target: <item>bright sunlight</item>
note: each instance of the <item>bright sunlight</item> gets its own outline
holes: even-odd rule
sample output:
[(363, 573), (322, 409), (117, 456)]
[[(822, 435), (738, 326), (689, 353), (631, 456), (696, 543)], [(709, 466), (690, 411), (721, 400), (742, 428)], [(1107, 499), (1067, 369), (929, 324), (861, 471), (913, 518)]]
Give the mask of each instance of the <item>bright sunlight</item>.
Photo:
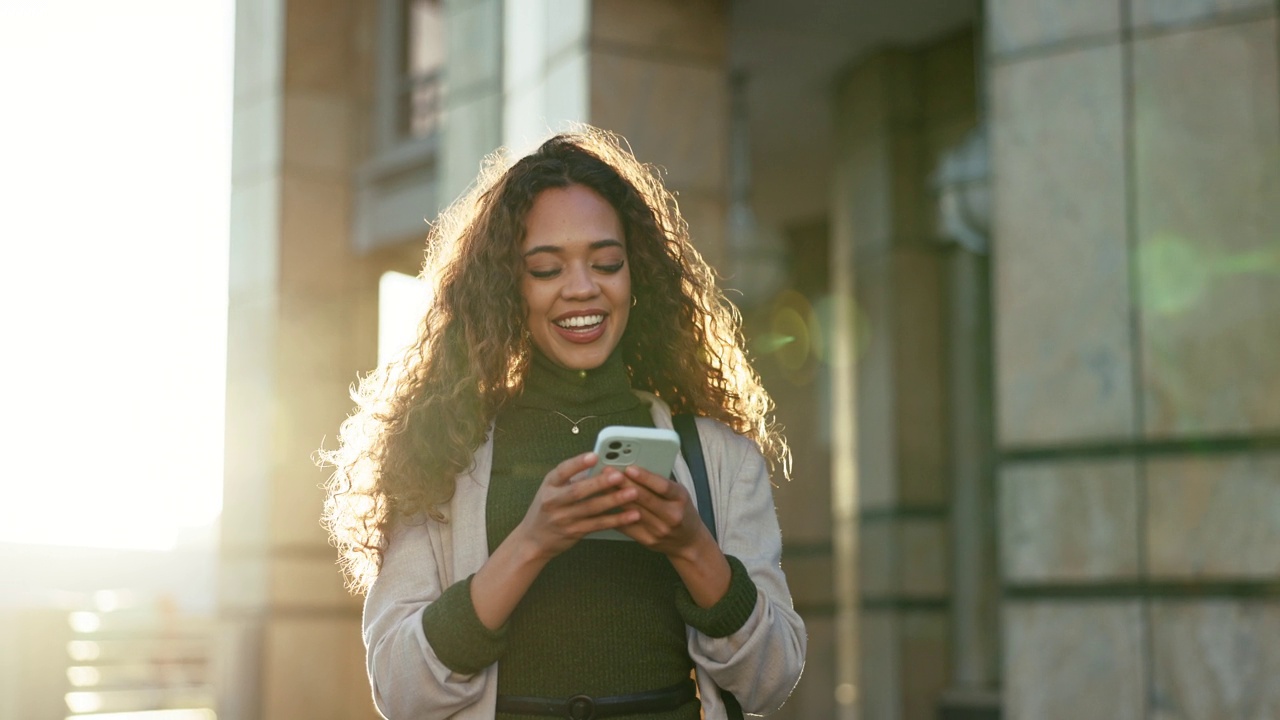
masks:
[(6, 453), (0, 516), (0, 542), (148, 549), (168, 549), (184, 529), (206, 526), (217, 519), (221, 504), (229, 196), (233, 3), (226, 0), (0, 2), (0, 160), (0, 366), (8, 391), (0, 431)]

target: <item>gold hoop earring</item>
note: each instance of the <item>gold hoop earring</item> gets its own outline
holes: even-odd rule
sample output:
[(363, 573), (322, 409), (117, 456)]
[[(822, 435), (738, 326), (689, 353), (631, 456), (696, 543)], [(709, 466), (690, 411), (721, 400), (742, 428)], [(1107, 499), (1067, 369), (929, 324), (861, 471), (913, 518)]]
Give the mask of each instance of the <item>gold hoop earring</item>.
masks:
[(631, 299), (631, 307), (636, 308), (638, 300), (637, 298), (634, 294)]

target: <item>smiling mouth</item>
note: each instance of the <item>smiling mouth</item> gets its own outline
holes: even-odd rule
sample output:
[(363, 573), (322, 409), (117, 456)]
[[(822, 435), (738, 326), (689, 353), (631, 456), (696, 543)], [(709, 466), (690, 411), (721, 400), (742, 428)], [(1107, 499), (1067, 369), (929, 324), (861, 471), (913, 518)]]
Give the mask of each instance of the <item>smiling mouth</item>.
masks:
[(602, 313), (590, 315), (576, 316), (555, 321), (555, 324), (559, 327), (572, 332), (588, 332), (596, 328), (604, 321), (605, 317)]

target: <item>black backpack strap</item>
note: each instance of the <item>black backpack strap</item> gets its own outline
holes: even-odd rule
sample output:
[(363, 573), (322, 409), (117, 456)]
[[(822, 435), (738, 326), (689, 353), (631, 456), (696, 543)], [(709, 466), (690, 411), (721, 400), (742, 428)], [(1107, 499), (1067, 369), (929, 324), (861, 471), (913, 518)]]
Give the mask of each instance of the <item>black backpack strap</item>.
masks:
[[(673, 426), (680, 437), (682, 452), (690, 471), (695, 490), (695, 500), (700, 516), (714, 539), (718, 540), (715, 521), (715, 514), (710, 492), (705, 460), (695, 418), (692, 414), (673, 415)], [(740, 705), (732, 693), (720, 689), (720, 694), (726, 710), (727, 716), (730, 720), (743, 720), (744, 714)]]
[(690, 470), (695, 490), (695, 500), (700, 516), (714, 538), (718, 541), (714, 509), (711, 498), (704, 457), (694, 415), (689, 414), (673, 415), (674, 428), (680, 437), (682, 453)]

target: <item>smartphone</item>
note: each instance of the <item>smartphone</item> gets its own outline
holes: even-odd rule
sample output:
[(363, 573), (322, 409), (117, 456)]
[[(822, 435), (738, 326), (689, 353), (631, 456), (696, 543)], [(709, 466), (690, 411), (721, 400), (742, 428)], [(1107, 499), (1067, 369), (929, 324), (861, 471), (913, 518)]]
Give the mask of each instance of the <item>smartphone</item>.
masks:
[(597, 436), (594, 452), (599, 456), (599, 462), (588, 471), (587, 478), (597, 475), (610, 466), (622, 469), (634, 464), (662, 477), (670, 477), (680, 448), (679, 436), (674, 430), (628, 426), (609, 426), (602, 429)]
[[(680, 447), (680, 437), (674, 430), (628, 426), (609, 426), (602, 429), (598, 434), (594, 450), (600, 460), (588, 472), (587, 477), (597, 476), (607, 467), (611, 466), (620, 469), (633, 465), (641, 467), (659, 476), (670, 478)], [(587, 535), (584, 539), (599, 540), (632, 540), (628, 536), (616, 530), (605, 530)]]

